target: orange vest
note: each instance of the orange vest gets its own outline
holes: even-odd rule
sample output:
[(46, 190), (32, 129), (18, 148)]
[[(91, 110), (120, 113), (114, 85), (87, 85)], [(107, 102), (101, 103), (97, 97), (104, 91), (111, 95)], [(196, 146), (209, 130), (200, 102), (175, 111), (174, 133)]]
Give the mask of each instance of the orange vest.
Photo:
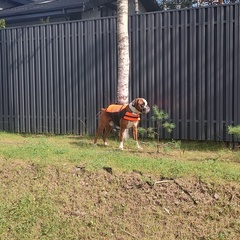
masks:
[(128, 112), (126, 112), (123, 118), (124, 119), (130, 121), (140, 121), (140, 117), (139, 114), (132, 113)]
[(122, 105), (112, 104), (107, 107), (106, 112), (110, 113), (113, 120), (116, 125), (118, 126), (120, 125), (119, 122), (121, 118), (128, 121), (140, 121), (140, 115), (138, 114), (133, 113), (129, 112), (126, 111), (126, 105)]

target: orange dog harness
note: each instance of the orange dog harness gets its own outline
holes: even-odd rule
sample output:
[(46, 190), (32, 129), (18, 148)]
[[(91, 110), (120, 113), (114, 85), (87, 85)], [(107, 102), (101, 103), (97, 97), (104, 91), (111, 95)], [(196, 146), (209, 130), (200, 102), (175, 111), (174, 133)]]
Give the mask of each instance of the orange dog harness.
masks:
[(114, 123), (118, 126), (120, 126), (120, 119), (123, 118), (124, 120), (131, 121), (140, 121), (140, 115), (138, 114), (133, 113), (129, 112), (126, 111), (126, 105), (122, 105), (112, 104), (111, 106), (110, 104), (106, 110), (106, 112), (107, 112), (111, 114), (111, 117)]

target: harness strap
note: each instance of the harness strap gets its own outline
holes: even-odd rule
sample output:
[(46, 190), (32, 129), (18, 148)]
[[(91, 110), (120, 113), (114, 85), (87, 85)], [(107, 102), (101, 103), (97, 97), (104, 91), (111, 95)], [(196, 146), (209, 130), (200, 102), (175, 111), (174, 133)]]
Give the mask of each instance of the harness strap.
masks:
[(140, 121), (140, 118), (139, 114), (129, 113), (131, 112), (126, 112), (123, 118), (124, 119), (130, 121)]

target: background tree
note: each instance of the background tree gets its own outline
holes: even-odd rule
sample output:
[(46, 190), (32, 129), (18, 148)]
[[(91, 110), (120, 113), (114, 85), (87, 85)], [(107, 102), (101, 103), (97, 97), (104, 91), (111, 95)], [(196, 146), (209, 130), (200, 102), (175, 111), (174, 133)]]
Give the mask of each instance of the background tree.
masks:
[(6, 23), (4, 19), (0, 19), (0, 28), (5, 28), (6, 27)]
[(118, 79), (117, 100), (119, 104), (128, 104), (129, 98), (129, 45), (128, 24), (128, 0), (117, 0), (117, 28), (118, 50)]
[(165, 0), (159, 1), (159, 0), (157, 1), (162, 11), (163, 10), (172, 9), (187, 8), (192, 7), (193, 2), (197, 2), (197, 0), (191, 1), (193, 0)]

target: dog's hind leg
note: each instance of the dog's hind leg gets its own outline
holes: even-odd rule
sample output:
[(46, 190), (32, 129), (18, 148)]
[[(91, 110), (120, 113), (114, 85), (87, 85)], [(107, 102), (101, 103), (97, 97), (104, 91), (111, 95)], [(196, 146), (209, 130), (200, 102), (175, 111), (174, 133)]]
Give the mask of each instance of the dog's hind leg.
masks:
[(103, 131), (100, 131), (99, 128), (95, 134), (94, 141), (94, 145), (98, 144), (97, 143), (97, 141), (99, 134)]
[(112, 128), (112, 126), (108, 123), (105, 128), (105, 131), (103, 135), (103, 141), (105, 146), (107, 146), (108, 145), (106, 141), (106, 139), (108, 135)]
[(98, 144), (97, 143), (97, 140), (100, 133), (101, 135), (103, 131), (105, 127), (105, 125), (103, 124), (99, 124), (98, 128), (95, 135), (94, 141), (94, 145)]
[(106, 124), (109, 120), (110, 119), (108, 114), (106, 112), (104, 108), (101, 109), (101, 113), (100, 115), (98, 128), (95, 135), (94, 141), (94, 145), (98, 144), (97, 143), (97, 141), (99, 134), (102, 134), (104, 129), (105, 129), (106, 125)]
[(100, 123), (96, 132), (94, 140), (94, 145), (98, 144), (97, 143), (98, 136), (101, 134), (101, 136), (105, 127), (105, 124), (104, 123)]

